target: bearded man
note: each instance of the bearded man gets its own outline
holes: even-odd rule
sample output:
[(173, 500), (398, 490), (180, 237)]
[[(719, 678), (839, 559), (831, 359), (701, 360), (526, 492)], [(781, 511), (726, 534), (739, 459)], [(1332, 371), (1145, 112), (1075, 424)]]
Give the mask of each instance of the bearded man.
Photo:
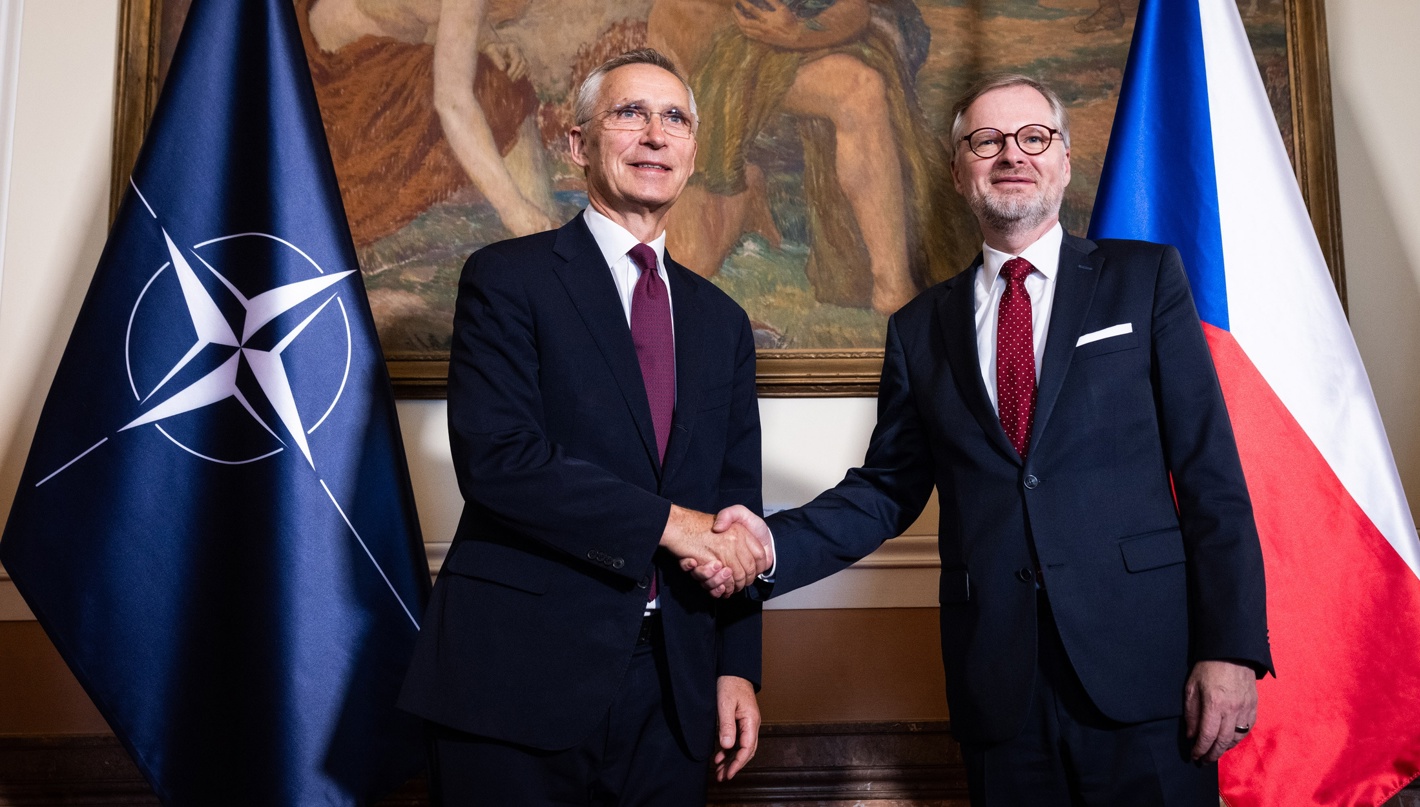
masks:
[[(743, 507), (725, 510), (716, 525), (745, 524), (776, 549), (777, 566), (750, 592), (773, 597), (834, 573), (905, 530), (921, 513), (934, 486), (940, 494), (941, 636), (952, 731), (961, 742), (974, 807), (1217, 806), (1217, 760), (1251, 728), (1257, 715), (1256, 678), (1270, 670), (1262, 560), (1252, 512), (1226, 408), (1176, 248), (1146, 242), (1083, 239), (1064, 234), (1057, 218), (1070, 173), (1068, 118), (1056, 93), (1029, 77), (1003, 74), (979, 82), (954, 106), (952, 176), (983, 230), (984, 249), (969, 270), (924, 292), (890, 318), (880, 390), (878, 422), (863, 466), (807, 505), (760, 520)], [(726, 594), (728, 577), (711, 564), (696, 573), (715, 593)]]

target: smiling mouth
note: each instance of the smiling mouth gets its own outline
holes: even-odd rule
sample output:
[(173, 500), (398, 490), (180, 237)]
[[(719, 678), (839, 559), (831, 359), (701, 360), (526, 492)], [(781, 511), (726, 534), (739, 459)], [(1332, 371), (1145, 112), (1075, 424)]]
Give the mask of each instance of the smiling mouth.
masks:
[(648, 169), (668, 172), (672, 170), (668, 165), (652, 162), (636, 162), (631, 164), (634, 168), (643, 169)]

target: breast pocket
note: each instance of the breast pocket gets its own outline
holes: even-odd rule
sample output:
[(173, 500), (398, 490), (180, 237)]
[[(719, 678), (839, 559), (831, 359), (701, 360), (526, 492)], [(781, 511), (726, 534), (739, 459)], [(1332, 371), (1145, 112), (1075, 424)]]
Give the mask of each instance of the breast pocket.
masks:
[(1077, 346), (1073, 354), (1072, 361), (1076, 363), (1098, 356), (1134, 348), (1139, 345), (1139, 337), (1137, 333), (1132, 332), (1108, 337)]

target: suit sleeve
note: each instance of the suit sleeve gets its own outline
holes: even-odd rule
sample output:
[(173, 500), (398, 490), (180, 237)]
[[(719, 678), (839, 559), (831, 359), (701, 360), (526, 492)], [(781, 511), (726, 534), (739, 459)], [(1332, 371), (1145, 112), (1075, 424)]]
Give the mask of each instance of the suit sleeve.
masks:
[(1154, 379), (1164, 451), (1172, 478), (1189, 567), (1190, 636), (1193, 660), (1220, 659), (1244, 661), (1261, 670), (1273, 671), (1266, 628), (1265, 585), (1261, 552), (1250, 501), (1232, 429), (1211, 356), (1188, 286), (1178, 251), (1167, 246), (1161, 262), (1154, 303), (1153, 320)]
[(510, 530), (536, 540), (579, 561), (635, 581), (645, 574), (670, 513), (670, 502), (587, 461), (569, 455), (546, 435), (544, 406), (539, 387), (539, 359), (536, 324), (526, 271), (495, 250), (485, 249), (473, 254), (463, 272), (456, 306), (449, 372), (448, 416), (454, 467), (462, 495)]
[(930, 450), (908, 368), (906, 352), (899, 330), (899, 313), (889, 321), (878, 400), (877, 420), (863, 466), (851, 469), (840, 483), (800, 508), (775, 514), (768, 521), (775, 538), (778, 560), (774, 584), (755, 587), (758, 596), (779, 595), (827, 577), (873, 552), (885, 541), (901, 534), (918, 518), (929, 499), (934, 482)]
[[(722, 469), (719, 508), (740, 503), (757, 514), (762, 513), (762, 444), (755, 378), (755, 356), (753, 338), (747, 317), (742, 316), (730, 416), (729, 438)], [(737, 676), (751, 681), (758, 691), (761, 681), (762, 616), (760, 602), (741, 596), (722, 601), (717, 606), (717, 623), (721, 634), (716, 674)]]

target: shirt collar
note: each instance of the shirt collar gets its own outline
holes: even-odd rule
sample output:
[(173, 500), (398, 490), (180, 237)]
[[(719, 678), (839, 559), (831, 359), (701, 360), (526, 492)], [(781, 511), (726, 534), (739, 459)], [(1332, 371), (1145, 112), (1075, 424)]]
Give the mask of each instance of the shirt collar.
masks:
[[(584, 219), (608, 266), (614, 268), (619, 260), (625, 259), (632, 248), (641, 242), (626, 229), (590, 206), (584, 209)], [(666, 231), (662, 231), (660, 235), (648, 244), (656, 253), (659, 273), (664, 275)]]
[(997, 250), (988, 245), (983, 244), (983, 262), (978, 276), (980, 281), (989, 289), (994, 285), (1002, 267), (1006, 261), (1014, 257), (1022, 257), (1032, 264), (1035, 270), (1040, 272), (1049, 280), (1053, 280), (1058, 270), (1060, 251), (1063, 240), (1063, 229), (1058, 220), (1054, 226), (1017, 256)]

